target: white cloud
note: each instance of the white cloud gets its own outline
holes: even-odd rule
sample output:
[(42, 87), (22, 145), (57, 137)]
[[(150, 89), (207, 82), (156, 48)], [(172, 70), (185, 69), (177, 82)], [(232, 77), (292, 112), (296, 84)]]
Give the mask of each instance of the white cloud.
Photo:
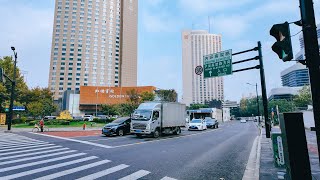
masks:
[(210, 12), (215, 12), (228, 10), (228, 9), (245, 5), (251, 2), (253, 2), (253, 0), (207, 0), (179, 0), (179, 3), (182, 8), (191, 13), (201, 14), (207, 14)]
[(176, 32), (181, 30), (183, 22), (181, 21), (179, 21), (175, 18), (170, 17), (169, 14), (161, 13), (157, 14), (153, 14), (149, 12), (144, 12), (143, 16), (142, 17), (142, 21), (146, 31), (149, 32), (155, 33), (160, 32), (162, 33), (167, 32)]

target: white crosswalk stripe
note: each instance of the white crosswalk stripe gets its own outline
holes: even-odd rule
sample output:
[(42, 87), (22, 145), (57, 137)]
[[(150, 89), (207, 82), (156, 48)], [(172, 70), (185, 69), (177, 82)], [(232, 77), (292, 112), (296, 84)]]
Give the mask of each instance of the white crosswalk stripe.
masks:
[(78, 163), (83, 162), (97, 158), (98, 157), (93, 156), (89, 156), (91, 157), (83, 158), (79, 159), (62, 163), (49, 166), (48, 166), (41, 168), (31, 170), (7, 176), (1, 177), (0, 178), (1, 180), (5, 180), (14, 179), (16, 178), (25, 176), (37, 173), (42, 172), (49, 170), (58, 168), (74, 164)]
[(87, 179), (93, 180), (107, 175), (118, 171), (123, 169), (129, 167), (128, 165), (122, 164), (108, 169), (106, 169), (102, 171), (92, 174), (89, 175), (78, 179), (76, 180), (89, 180)]
[(15, 160), (5, 161), (7, 162), (1, 162), (0, 165), (10, 164), (20, 162), (32, 160), (37, 159), (45, 158), (55, 156), (69, 153), (76, 152), (75, 150), (68, 150), (70, 151), (66, 151), (55, 153), (49, 154), (37, 156), (26, 158), (19, 159)]
[(144, 170), (140, 170), (136, 172), (124, 177), (118, 180), (136, 180), (149, 174), (151, 172)]
[(14, 150), (18, 150), (29, 149), (37, 147), (49, 146), (53, 146), (55, 144), (37, 144), (36, 146), (32, 146), (28, 145), (30, 146), (21, 147), (11, 148), (6, 149), (2, 149), (1, 148), (0, 153), (9, 151)]
[[(36, 154), (33, 152), (32, 153), (22, 154), (17, 155), (13, 156), (1, 157), (0, 160), (0, 161), (3, 160), (11, 159), (16, 158), (30, 156), (34, 155), (33, 156)], [(69, 150), (69, 148), (58, 148), (60, 149), (56, 149), (44, 151), (37, 152), (37, 155), (41, 154), (50, 153), (58, 151)], [(2, 154), (0, 155), (2, 156)]]
[(51, 146), (47, 147), (39, 148), (34, 148), (29, 150), (17, 151), (13, 152), (3, 153), (0, 155), (6, 155), (17, 154), (27, 152), (36, 152), (42, 150), (55, 148), (62, 147), (60, 146)]
[[(1, 140), (0, 141), (0, 180), (6, 180), (20, 178), (27, 179), (46, 180), (59, 178), (63, 177), (65, 179), (75, 179), (74, 175), (78, 172), (87, 172), (81, 177), (77, 179), (82, 180), (91, 180), (101, 178), (107, 178), (103, 176), (113, 177), (109, 174), (114, 174), (121, 177), (120, 180), (136, 180), (144, 177), (152, 173), (149, 171), (140, 169), (134, 172), (129, 172), (132, 174), (123, 174), (121, 170), (129, 169), (130, 166), (125, 164), (116, 165), (112, 165), (107, 168), (101, 169), (105, 164), (112, 162), (106, 159), (102, 160), (95, 156), (90, 156), (86, 153), (82, 153), (59, 145), (22, 136), (14, 134), (6, 134), (0, 133)], [(160, 180), (176, 180), (176, 179), (165, 176)], [(34, 177), (30, 177), (30, 175), (37, 175)], [(91, 171), (85, 171), (89, 169)]]
[(93, 163), (81, 166), (71, 169), (56, 173), (52, 174), (42, 177), (35, 179), (36, 180), (43, 180), (41, 179), (46, 180), (53, 179), (70, 174), (84, 170), (88, 169), (89, 168), (95, 167), (103, 164), (111, 162), (110, 160), (104, 160), (100, 161)]
[(71, 155), (55, 158), (46, 160), (38, 161), (30, 163), (24, 164), (19, 165), (5, 168), (0, 169), (0, 172), (4, 172), (17, 169), (28, 167), (32, 166), (37, 165), (43, 164), (56, 161), (67, 159), (79, 156), (82, 156), (86, 154), (84, 153), (78, 153), (76, 154)]

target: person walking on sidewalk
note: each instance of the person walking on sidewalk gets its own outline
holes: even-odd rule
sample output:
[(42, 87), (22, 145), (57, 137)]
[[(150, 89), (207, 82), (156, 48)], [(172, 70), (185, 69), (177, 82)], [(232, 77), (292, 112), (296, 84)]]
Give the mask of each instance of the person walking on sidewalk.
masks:
[(42, 132), (43, 132), (44, 126), (44, 122), (43, 118), (42, 118), (39, 123), (41, 131)]

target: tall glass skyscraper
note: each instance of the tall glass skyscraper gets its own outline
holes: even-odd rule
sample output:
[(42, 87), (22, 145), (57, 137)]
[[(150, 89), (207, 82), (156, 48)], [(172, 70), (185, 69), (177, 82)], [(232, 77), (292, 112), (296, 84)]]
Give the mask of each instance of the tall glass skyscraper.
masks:
[(282, 86), (293, 87), (297, 87), (301, 86), (308, 85), (310, 84), (309, 79), (309, 73), (307, 68), (303, 65), (299, 63), (296, 63), (296, 64), (288, 68), (281, 72)]

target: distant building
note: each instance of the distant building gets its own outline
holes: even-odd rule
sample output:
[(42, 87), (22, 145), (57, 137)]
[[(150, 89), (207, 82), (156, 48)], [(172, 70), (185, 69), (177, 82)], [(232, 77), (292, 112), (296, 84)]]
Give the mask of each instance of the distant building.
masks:
[(308, 70), (305, 66), (300, 63), (297, 63), (292, 66), (288, 68), (281, 72), (282, 86), (293, 87), (298, 87), (308, 85), (310, 84), (309, 79), (309, 74)]
[(287, 100), (292, 101), (294, 97), (295, 96), (299, 94), (299, 90), (303, 88), (301, 87), (282, 87), (278, 88), (273, 88), (269, 94), (269, 101), (274, 100), (284, 99)]
[(223, 77), (209, 78), (204, 79), (203, 75), (195, 75), (195, 66), (203, 66), (203, 56), (221, 51), (221, 35), (213, 34), (209, 33), (205, 30), (182, 31), (182, 71), (183, 89), (182, 102), (187, 105), (194, 104), (203, 104), (207, 101), (210, 101), (214, 99), (219, 100), (224, 100), (224, 86)]
[(80, 91), (65, 91), (63, 95), (62, 102), (62, 110), (67, 110), (74, 116), (78, 116), (88, 114), (95, 115), (96, 111), (99, 113), (102, 109), (102, 105), (109, 104), (118, 104), (128, 102), (130, 97), (127, 93), (129, 90), (134, 89), (139, 93), (144, 92), (151, 92), (155, 93), (155, 87), (151, 86), (126, 87), (112, 87), (104, 86), (106, 87), (100, 86), (80, 86)]
[(222, 103), (223, 108), (230, 108), (230, 109), (234, 108), (238, 108), (239, 107), (239, 103), (238, 105), (237, 101), (227, 101), (229, 100), (225, 101)]

